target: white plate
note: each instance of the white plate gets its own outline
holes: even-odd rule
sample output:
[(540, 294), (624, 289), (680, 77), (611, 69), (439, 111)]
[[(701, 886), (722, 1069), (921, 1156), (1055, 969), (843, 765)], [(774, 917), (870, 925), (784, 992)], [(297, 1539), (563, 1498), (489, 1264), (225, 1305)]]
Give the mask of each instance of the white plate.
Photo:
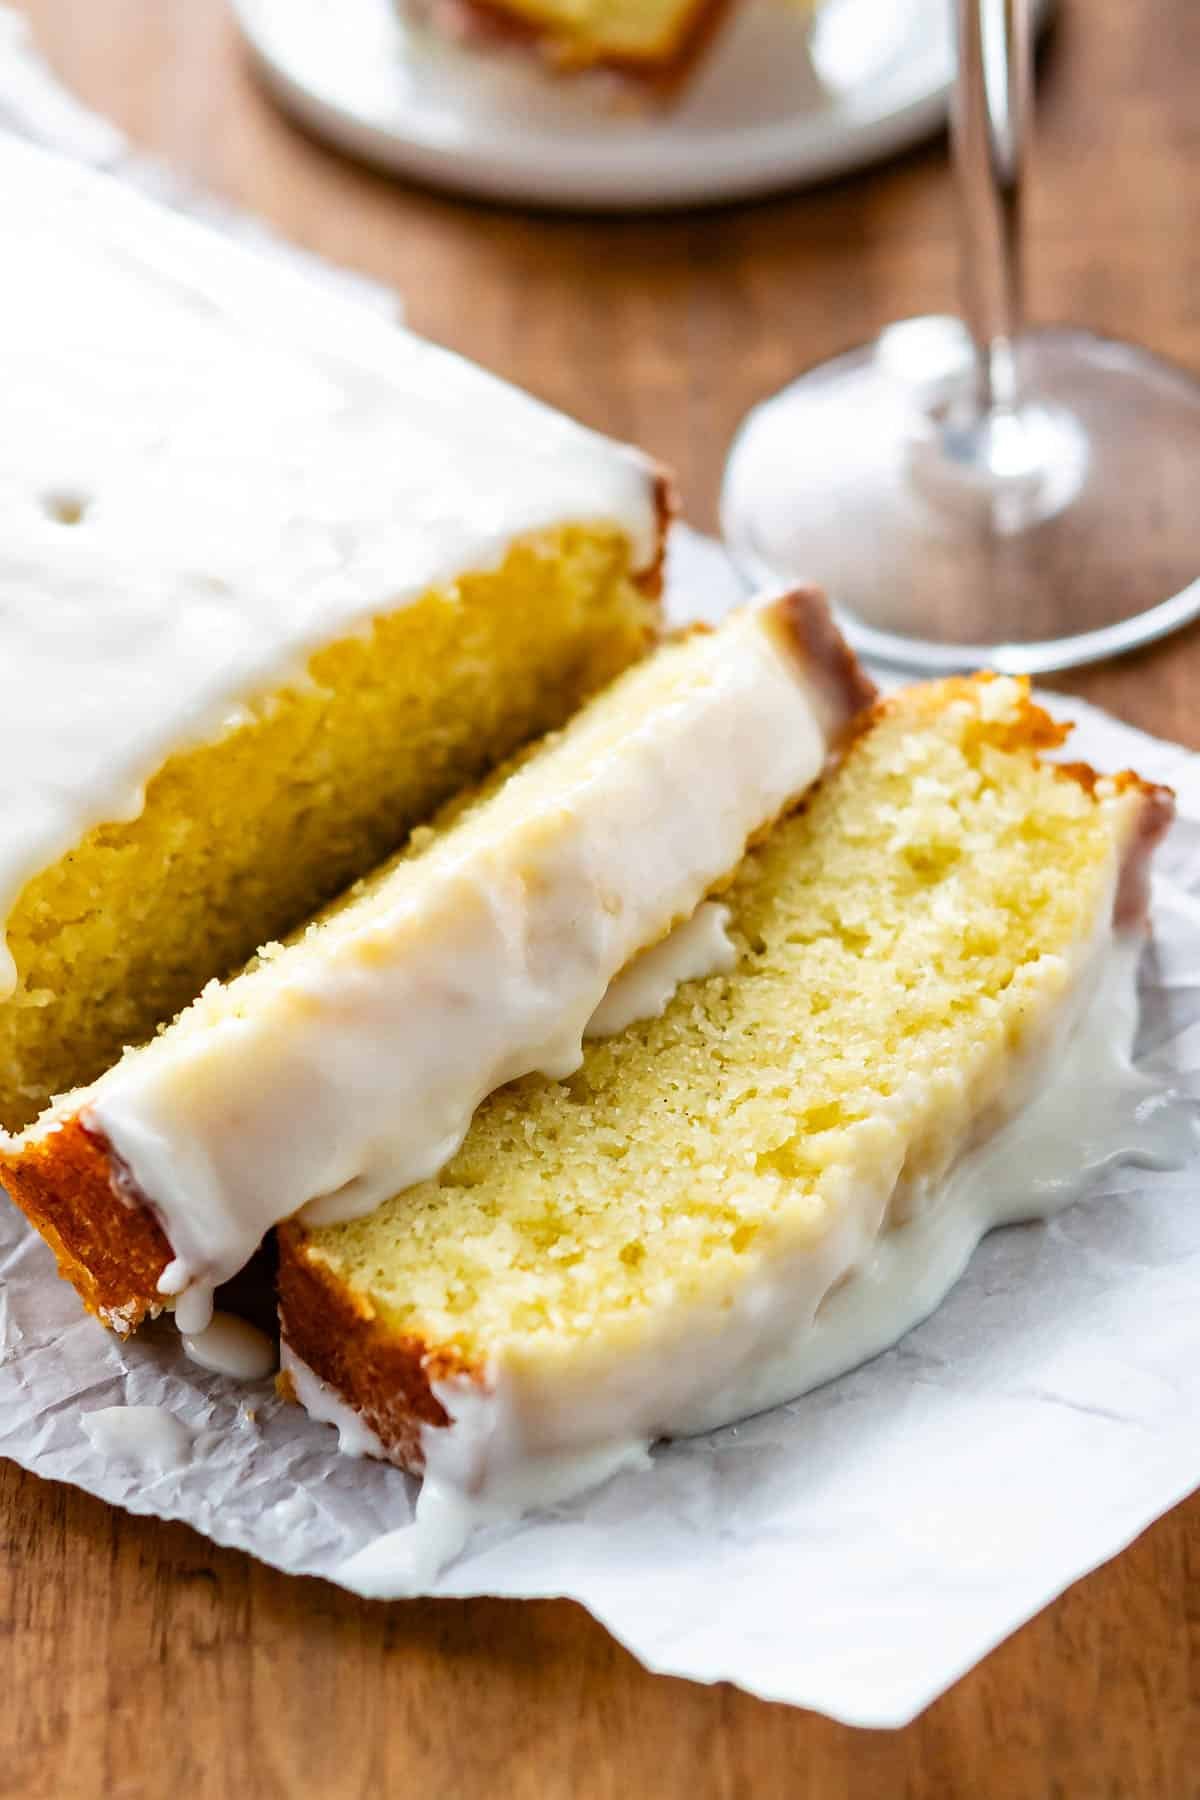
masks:
[(673, 104), (630, 101), (630, 85), (608, 77), (554, 78), (523, 50), (483, 50), (444, 42), (402, 20), (394, 0), (232, 0), (241, 27), (271, 88), (300, 120), (345, 148), (404, 175), (479, 197), (554, 206), (620, 210), (675, 206), (745, 198), (835, 175), (890, 154), (937, 128), (945, 116), (951, 69), (950, 0), (826, 0), (812, 17), (780, 0), (745, 0)]

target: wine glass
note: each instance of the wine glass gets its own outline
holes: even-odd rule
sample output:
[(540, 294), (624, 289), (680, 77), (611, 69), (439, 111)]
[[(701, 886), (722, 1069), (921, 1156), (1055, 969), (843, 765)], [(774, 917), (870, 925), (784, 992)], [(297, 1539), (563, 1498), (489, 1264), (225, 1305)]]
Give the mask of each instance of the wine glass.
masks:
[(1020, 310), (1020, 205), (1032, 72), (1030, 0), (955, 0), (958, 55), (951, 134), (960, 200), (965, 323), (950, 317), (917, 318), (887, 327), (875, 342), (814, 368), (749, 414), (733, 443), (722, 492), (722, 527), (734, 560), (758, 585), (810, 579), (826, 587), (851, 641), (866, 654), (903, 667), (942, 671), (986, 663), (1011, 673), (1060, 670), (1127, 650), (1172, 631), (1200, 612), (1200, 383), (1143, 349), (1070, 328), (1024, 330)]

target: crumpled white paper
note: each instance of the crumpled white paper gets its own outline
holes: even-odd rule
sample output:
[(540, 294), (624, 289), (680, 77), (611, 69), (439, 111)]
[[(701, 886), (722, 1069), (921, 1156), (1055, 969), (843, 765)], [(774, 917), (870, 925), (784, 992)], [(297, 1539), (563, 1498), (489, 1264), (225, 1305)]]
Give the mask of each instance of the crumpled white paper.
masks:
[[(1059, 1591), (1107, 1558), (1200, 1483), (1200, 1214), (1196, 1166), (1173, 1173), (1110, 1172), (1056, 1221), (993, 1233), (943, 1307), (887, 1355), (800, 1401), (714, 1435), (657, 1449), (650, 1470), (619, 1476), (598, 1493), (480, 1537), (430, 1591), (441, 1595), (570, 1596), (580, 1601), (651, 1669), (707, 1681), (728, 1679), (753, 1692), (868, 1726), (902, 1725)], [(0, 1454), (136, 1512), (175, 1519), (287, 1571), (336, 1578), (337, 1565), (376, 1536), (410, 1520), (415, 1485), (393, 1468), (341, 1458), (332, 1431), (279, 1402), (268, 1382), (245, 1387), (190, 1366), (165, 1320), (124, 1346), (83, 1314), (40, 1239), (0, 1200)], [(1140, 1061), (1200, 1098), (1200, 757), (1132, 730), (1079, 702), (1052, 702), (1079, 723), (1072, 753), (1107, 769), (1128, 765), (1177, 789), (1180, 816), (1159, 857), (1153, 903), (1155, 939), (1144, 961)], [(190, 1452), (161, 1475), (99, 1455), (81, 1425), (83, 1413), (118, 1403), (164, 1405), (189, 1429)], [(673, 616), (716, 616), (740, 591), (718, 547), (681, 532), (669, 567)], [(0, 122), (14, 123), (11, 99), (0, 10)]]

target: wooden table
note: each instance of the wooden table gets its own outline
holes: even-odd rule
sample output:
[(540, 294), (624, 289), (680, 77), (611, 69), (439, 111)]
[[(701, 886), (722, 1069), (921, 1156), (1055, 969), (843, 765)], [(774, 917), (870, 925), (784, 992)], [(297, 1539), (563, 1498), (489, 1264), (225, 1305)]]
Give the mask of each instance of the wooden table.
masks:
[[(1200, 1498), (1182, 1507), (1015, 1636), (907, 1731), (869, 1735), (742, 1695), (649, 1676), (576, 1606), (564, 1603), (361, 1603), (326, 1585), (287, 1579), (177, 1527), (133, 1519), (0, 1463), (0, 1796), (34, 1800), (319, 1796), (664, 1800), (969, 1796), (1180, 1799), (1200, 1791)], [(662, 221), (607, 222), (514, 215), (403, 189), (339, 160), (283, 123), (249, 79), (221, 0), (23, 0), (54, 66), (83, 97), (212, 189), (269, 217), (285, 234), (401, 289), (413, 324), (601, 428), (639, 441), (677, 469), (691, 520), (710, 527), (725, 446), (747, 407), (807, 364), (866, 338), (889, 318), (954, 306), (956, 265), (950, 187), (942, 146), (798, 198)], [(1031, 312), (1143, 340), (1200, 368), (1200, 5), (1194, 0), (1067, 0), (1044, 61), (1039, 155), (1031, 204)], [(1094, 669), (1067, 684), (1142, 726), (1200, 747), (1200, 629), (1119, 666)]]

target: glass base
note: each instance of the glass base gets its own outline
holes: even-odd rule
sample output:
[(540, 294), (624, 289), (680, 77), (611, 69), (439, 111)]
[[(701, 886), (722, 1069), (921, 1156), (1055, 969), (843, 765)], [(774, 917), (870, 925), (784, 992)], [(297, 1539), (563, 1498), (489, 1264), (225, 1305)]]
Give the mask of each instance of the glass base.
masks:
[(1200, 615), (1200, 383), (1146, 351), (1071, 329), (1024, 334), (1014, 347), (1016, 391), (1027, 398), (1013, 411), (978, 415), (973, 354), (966, 328), (953, 318), (923, 318), (890, 327), (876, 342), (814, 369), (750, 414), (733, 445), (722, 495), (722, 525), (729, 551), (758, 587), (810, 581), (826, 589), (853, 644), (868, 656), (907, 668), (941, 671), (987, 665), (1010, 672), (1042, 673), (1101, 659), (1156, 639)]

